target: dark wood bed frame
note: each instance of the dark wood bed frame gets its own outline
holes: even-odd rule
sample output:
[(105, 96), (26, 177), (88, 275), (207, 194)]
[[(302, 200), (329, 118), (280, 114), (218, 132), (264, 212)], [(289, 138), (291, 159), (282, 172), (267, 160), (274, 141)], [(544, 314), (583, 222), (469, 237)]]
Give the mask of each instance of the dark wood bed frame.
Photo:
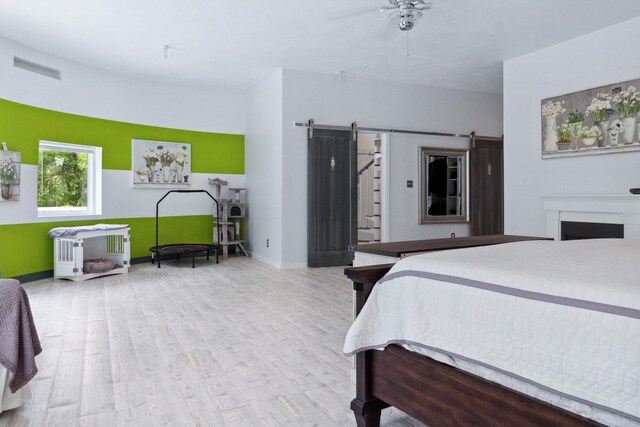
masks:
[[(356, 358), (356, 396), (351, 403), (358, 427), (379, 427), (381, 410), (392, 405), (407, 414), (433, 427), (446, 426), (596, 426), (600, 424), (544, 402), (418, 354), (410, 352), (399, 346), (391, 345), (383, 351), (373, 350), (357, 353)], [(353, 281), (353, 288), (356, 292), (356, 313), (360, 312), (375, 284), (394, 264), (347, 268), (344, 273)]]

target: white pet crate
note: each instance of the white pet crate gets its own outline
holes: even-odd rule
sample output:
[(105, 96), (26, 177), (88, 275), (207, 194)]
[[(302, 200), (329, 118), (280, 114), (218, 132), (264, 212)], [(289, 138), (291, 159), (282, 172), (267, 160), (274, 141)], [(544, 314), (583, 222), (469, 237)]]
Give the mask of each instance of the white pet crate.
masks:
[[(130, 241), (129, 228), (120, 228), (122, 229), (110, 230), (82, 231), (72, 236), (54, 238), (54, 277), (80, 281), (100, 276), (127, 273), (130, 265)], [(100, 273), (83, 273), (83, 260), (103, 258), (113, 261), (117, 265), (114, 269)]]

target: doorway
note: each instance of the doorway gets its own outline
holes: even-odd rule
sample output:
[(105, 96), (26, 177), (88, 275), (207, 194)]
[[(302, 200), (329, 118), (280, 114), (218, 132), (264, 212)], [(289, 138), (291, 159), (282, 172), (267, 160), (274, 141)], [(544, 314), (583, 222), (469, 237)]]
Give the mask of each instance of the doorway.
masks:
[(369, 133), (359, 132), (357, 138), (358, 195), (357, 197), (358, 215), (357, 226), (358, 224), (357, 240), (358, 244), (381, 242), (382, 226), (382, 138), (379, 133)]

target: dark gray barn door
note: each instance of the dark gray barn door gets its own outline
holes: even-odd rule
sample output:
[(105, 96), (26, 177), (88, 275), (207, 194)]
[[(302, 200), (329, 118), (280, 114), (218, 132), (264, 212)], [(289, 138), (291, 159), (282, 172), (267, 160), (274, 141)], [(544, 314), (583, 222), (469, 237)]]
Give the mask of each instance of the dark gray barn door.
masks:
[(352, 255), (348, 249), (349, 245), (355, 244), (357, 229), (357, 171), (356, 144), (350, 131), (314, 129), (308, 140), (308, 266), (313, 267), (349, 265), (352, 261)]
[(470, 152), (470, 221), (471, 235), (486, 235), (503, 234), (503, 186), (503, 140), (499, 139), (479, 136), (475, 136), (473, 147)]

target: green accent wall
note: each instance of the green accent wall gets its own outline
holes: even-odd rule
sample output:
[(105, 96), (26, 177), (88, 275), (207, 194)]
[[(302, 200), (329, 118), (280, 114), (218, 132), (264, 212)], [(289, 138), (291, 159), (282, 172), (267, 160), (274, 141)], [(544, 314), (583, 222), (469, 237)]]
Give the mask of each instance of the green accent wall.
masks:
[[(24, 275), (53, 269), (53, 239), (48, 237), (48, 232), (51, 228), (90, 225), (98, 222), (110, 224), (129, 224), (131, 228), (131, 258), (150, 256), (149, 248), (155, 245), (155, 218), (123, 218), (121, 219), (107, 219), (79, 221), (68, 221), (4, 225), (0, 225), (0, 234), (2, 242), (0, 249), (0, 270), (3, 278)], [(159, 221), (159, 244), (180, 243), (211, 243), (213, 236), (213, 218), (209, 215), (183, 217), (161, 217)]]
[(7, 141), (10, 150), (22, 152), (22, 163), (38, 165), (38, 143), (42, 140), (103, 147), (103, 169), (131, 170), (131, 139), (142, 139), (191, 144), (192, 158), (191, 171), (197, 173), (244, 174), (244, 135), (203, 132), (151, 126), (94, 118), (39, 108), (0, 99), (0, 141)]
[[(22, 152), (22, 164), (38, 165), (39, 140), (43, 140), (103, 147), (103, 169), (131, 170), (131, 139), (141, 139), (187, 143), (191, 144), (192, 159), (191, 170), (196, 173), (227, 174), (244, 174), (244, 135), (205, 132), (150, 126), (95, 118), (49, 110), (0, 99), (0, 141), (6, 141), (10, 150)], [(125, 223), (131, 226), (131, 258), (150, 256), (149, 248), (155, 245), (155, 217), (142, 218), (123, 218), (111, 219), (99, 218), (91, 220), (42, 222), (22, 224), (3, 224), (0, 217), (0, 271), (3, 277), (19, 276), (53, 269), (53, 240), (47, 237), (48, 229), (60, 226), (73, 226), (100, 223)], [(160, 243), (208, 243), (212, 242), (213, 220), (211, 215), (164, 217), (160, 219)], [(118, 203), (104, 199), (102, 203)], [(22, 187), (23, 194), (30, 189)]]

